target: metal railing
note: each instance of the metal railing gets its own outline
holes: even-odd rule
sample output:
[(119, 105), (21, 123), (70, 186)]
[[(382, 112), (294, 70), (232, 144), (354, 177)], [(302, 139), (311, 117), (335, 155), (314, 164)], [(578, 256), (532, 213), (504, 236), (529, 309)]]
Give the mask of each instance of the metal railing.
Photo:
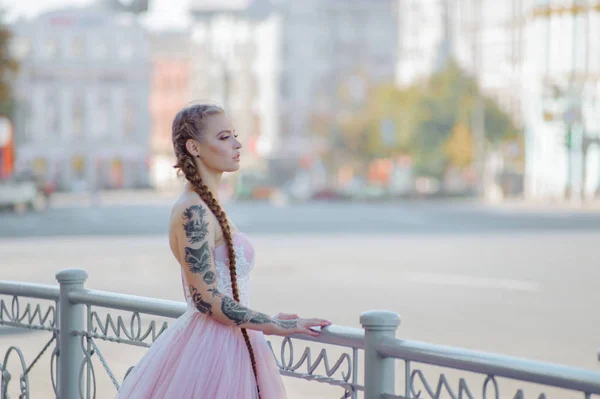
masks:
[[(424, 367), (435, 366), (482, 376), (482, 397), (487, 398), (491, 391), (493, 398), (507, 397), (521, 399), (526, 396), (521, 388), (500, 393), (498, 378), (502, 378), (568, 390), (571, 398), (575, 392), (587, 399), (600, 394), (600, 372), (411, 341), (395, 339), (400, 320), (397, 314), (385, 311), (370, 311), (362, 314), (360, 320), (363, 329), (334, 326), (326, 328), (319, 337), (295, 336), (282, 339), (278, 356), (269, 342), (281, 374), (285, 376), (314, 381), (340, 387), (343, 391), (342, 398), (358, 398), (358, 393), (362, 391), (365, 399), (386, 398), (475, 398), (472, 388), (474, 379), (459, 378), (456, 391), (445, 374), (440, 374), (434, 389), (429, 383)], [(31, 397), (29, 375), (45, 353), (50, 353), (50, 377), (55, 396), (62, 399), (95, 398), (97, 393), (94, 359), (98, 361), (114, 385), (115, 393), (131, 368), (120, 379), (115, 376), (98, 345), (102, 341), (148, 347), (168, 328), (168, 322), (142, 322), (142, 315), (156, 316), (171, 319), (179, 318), (187, 310), (184, 303), (84, 289), (87, 273), (80, 269), (68, 269), (56, 273), (59, 287), (15, 282), (0, 282), (0, 294), (11, 299), (0, 298), (0, 326), (29, 329), (50, 332), (51, 336), (28, 365), (21, 350), (14, 345), (9, 348), (0, 364), (0, 398), (8, 399), (9, 388), (15, 376), (11, 375), (9, 361), (13, 355), (17, 356), (21, 368), (18, 377), (19, 398), (27, 399)], [(331, 364), (327, 349), (321, 349), (315, 357), (306, 340), (321, 345), (337, 346), (343, 353)], [(294, 355), (294, 343), (305, 340), (306, 346), (300, 356)], [(400, 379), (396, 373), (397, 359), (404, 363), (404, 373)], [(126, 311), (128, 316), (103, 314), (102, 310)], [(545, 393), (535, 394), (539, 398), (547, 398)], [(399, 385), (402, 394), (395, 393)]]

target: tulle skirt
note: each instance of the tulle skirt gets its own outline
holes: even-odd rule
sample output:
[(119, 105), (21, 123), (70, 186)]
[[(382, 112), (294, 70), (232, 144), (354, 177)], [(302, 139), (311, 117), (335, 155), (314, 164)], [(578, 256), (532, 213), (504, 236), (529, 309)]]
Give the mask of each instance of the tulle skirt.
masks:
[[(240, 328), (227, 326), (195, 310), (188, 310), (153, 343), (125, 380), (117, 396), (118, 399), (252, 399), (258, 398), (255, 378), (247, 348)], [(261, 399), (286, 399), (286, 392), (273, 356), (262, 333), (257, 331), (247, 330), (253, 347), (257, 368)]]

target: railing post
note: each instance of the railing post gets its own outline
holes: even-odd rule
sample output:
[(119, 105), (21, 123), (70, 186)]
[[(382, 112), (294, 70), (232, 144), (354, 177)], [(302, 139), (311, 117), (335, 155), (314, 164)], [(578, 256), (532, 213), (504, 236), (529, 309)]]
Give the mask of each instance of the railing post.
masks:
[(381, 357), (375, 348), (375, 344), (383, 337), (395, 337), (396, 332), (400, 322), (399, 316), (395, 313), (388, 311), (369, 311), (361, 314), (360, 321), (365, 331), (365, 346), (364, 355), (365, 361), (364, 368), (365, 394), (364, 399), (380, 399), (383, 393), (393, 393), (395, 386), (395, 359)]
[(85, 330), (84, 305), (75, 305), (71, 303), (68, 298), (69, 293), (73, 291), (83, 289), (84, 284), (88, 277), (87, 271), (80, 269), (67, 269), (59, 271), (56, 275), (56, 278), (60, 285), (59, 314), (59, 335), (58, 339), (59, 351), (58, 374), (58, 383), (57, 390), (59, 399), (79, 399), (79, 372), (84, 356), (81, 345), (81, 337), (73, 332)]

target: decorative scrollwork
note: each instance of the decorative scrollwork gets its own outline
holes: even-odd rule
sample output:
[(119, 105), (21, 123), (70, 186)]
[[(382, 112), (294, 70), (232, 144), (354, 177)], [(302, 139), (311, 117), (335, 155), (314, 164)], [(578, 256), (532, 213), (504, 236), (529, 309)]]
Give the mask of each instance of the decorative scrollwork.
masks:
[(57, 398), (58, 396), (58, 358), (59, 350), (57, 346), (56, 346), (53, 351), (51, 356), (51, 360), (50, 364), (51, 368), (50, 372), (51, 376), (51, 381), (54, 393)]
[[(80, 397), (83, 398), (92, 399), (96, 398), (96, 374), (92, 358), (95, 354), (112, 382), (117, 392), (120, 388), (120, 385), (99, 348), (92, 337), (86, 334), (82, 334), (81, 344), (84, 355), (79, 371), (80, 391)], [(134, 367), (130, 367), (127, 371), (123, 380), (127, 377)]]
[[(12, 376), (8, 370), (8, 365), (11, 355), (15, 353), (21, 365), (21, 373), (19, 379), (20, 392), (19, 399), (29, 399), (29, 379), (28, 377), (29, 373), (46, 351), (56, 340), (56, 334), (53, 334), (52, 338), (47, 342), (28, 367), (23, 354), (18, 347), (13, 346), (8, 349), (0, 366), (0, 398), (9, 398), (8, 393), (8, 389)], [(53, 358), (51, 358), (52, 363)]]
[[(458, 396), (453, 390), (444, 374), (440, 374), (435, 391), (434, 391), (421, 370), (412, 370), (410, 377), (409, 385), (412, 396), (416, 398), (421, 398), (422, 390), (415, 391), (415, 382), (420, 382), (431, 399), (438, 399), (446, 394), (455, 399), (460, 399), (464, 398), (475, 399), (464, 377), (459, 379)], [(491, 375), (487, 375), (483, 383), (482, 394), (483, 392), (483, 399), (488, 399), (488, 390), (492, 390), (491, 398), (500, 399), (499, 387), (495, 376)], [(523, 390), (518, 390), (513, 399), (525, 399)], [(537, 399), (546, 399), (546, 395), (543, 392)]]
[[(307, 380), (313, 380), (343, 387), (346, 389), (345, 396), (359, 390), (364, 390), (364, 387), (357, 384), (355, 379), (351, 380), (353, 376), (355, 358), (354, 361), (348, 353), (342, 354), (336, 362), (331, 367), (326, 350), (322, 349), (313, 361), (312, 356), (311, 348), (306, 347), (297, 362), (294, 362), (294, 349), (293, 342), (289, 337), (285, 337), (281, 345), (280, 361), (275, 354), (271, 342), (267, 342), (269, 346), (282, 375), (290, 376)], [(315, 374), (316, 369), (322, 364), (325, 370), (325, 375)], [(332, 377), (339, 369), (341, 372), (341, 379)], [(307, 373), (297, 372), (302, 366), (306, 366)], [(342, 370), (342, 365), (346, 365), (346, 370)]]
[[(518, 390), (514, 398), (515, 399), (525, 399), (525, 396), (523, 390)], [(545, 399), (547, 398), (545, 394), (543, 393), (541, 393), (538, 398), (539, 399)], [(587, 399), (587, 396), (586, 397)]]
[(36, 304), (32, 311), (32, 304), (28, 302), (23, 310), (18, 296), (12, 296), (10, 311), (4, 298), (0, 300), (0, 325), (5, 325), (13, 327), (19, 327), (37, 330), (55, 331), (56, 323), (56, 304), (50, 306), (43, 312), (41, 304)]
[[(92, 357), (94, 353), (90, 342), (92, 339), (84, 335), (81, 340), (81, 344), (84, 357), (80, 367), (79, 376), (80, 398), (85, 398), (92, 399), (96, 397), (96, 375), (92, 360)], [(86, 392), (84, 394), (84, 388)]]
[[(140, 314), (139, 312), (133, 312), (127, 326), (122, 316), (118, 316), (116, 324), (112, 315), (107, 314), (103, 322), (97, 312), (92, 311), (89, 322), (90, 336), (96, 338), (112, 342), (132, 344), (137, 346), (148, 347), (168, 328), (168, 322), (163, 322), (162, 327), (158, 330), (156, 321), (153, 320), (145, 330), (143, 329)], [(145, 341), (150, 337), (150, 343)]]
[(493, 396), (495, 399), (499, 399), (499, 391), (498, 384), (494, 376), (488, 375), (485, 380), (484, 382), (483, 389), (483, 399), (487, 399), (487, 395), (489, 383), (492, 382), (494, 389), (494, 391), (495, 395)]
[(421, 370), (413, 370), (410, 379), (410, 389), (413, 396), (420, 398), (422, 391), (415, 392), (415, 377), (418, 377), (421, 383), (431, 398), (439, 399), (445, 387), (447, 393), (454, 399), (466, 397), (470, 399), (474, 399), (474, 398), (466, 382), (462, 377), (459, 381), (459, 392), (458, 397), (453, 391), (445, 375), (441, 374), (436, 388), (435, 393), (427, 381)]
[(21, 376), (19, 380), (20, 390), (19, 398), (29, 399), (29, 385), (26, 362), (23, 353), (19, 348), (13, 346), (8, 349), (0, 366), (1, 379), (0, 382), (0, 397), (9, 399), (8, 389), (12, 376), (8, 370), (8, 363), (12, 354), (15, 353), (21, 365)]

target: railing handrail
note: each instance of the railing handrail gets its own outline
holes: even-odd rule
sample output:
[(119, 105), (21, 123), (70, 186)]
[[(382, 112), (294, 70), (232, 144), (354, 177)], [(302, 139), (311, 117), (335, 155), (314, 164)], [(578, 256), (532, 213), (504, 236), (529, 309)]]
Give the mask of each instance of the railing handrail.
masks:
[[(91, 305), (106, 308), (133, 312), (176, 319), (186, 311), (187, 307), (186, 302), (182, 302), (97, 290), (82, 289), (70, 292), (68, 297), (70, 302), (74, 304)], [(363, 329), (332, 325), (323, 330), (318, 338), (305, 335), (294, 335), (289, 338), (334, 345), (364, 349), (364, 333)], [(0, 281), (0, 295), (9, 295), (58, 301), (60, 294), (59, 287), (53, 285), (6, 281)]]
[(70, 292), (68, 297), (70, 302), (74, 304), (90, 305), (107, 308), (140, 313), (176, 319), (186, 312), (187, 306), (182, 302), (117, 293), (105, 291), (83, 289)]
[[(187, 303), (140, 296), (117, 293), (105, 291), (84, 289), (73, 291), (69, 293), (69, 300), (74, 304), (90, 305), (95, 306), (171, 318), (175, 319), (179, 317), (187, 310)], [(319, 337), (312, 337), (305, 335), (293, 335), (291, 338), (321, 343), (355, 348), (364, 349), (364, 332), (362, 329), (339, 326), (332, 325), (323, 330)]]
[(0, 294), (5, 295), (10, 295), (15, 296), (58, 301), (60, 296), (60, 291), (59, 286), (54, 285), (33, 283), (17, 282), (0, 280)]
[(468, 371), (527, 382), (537, 383), (555, 387), (582, 391), (592, 394), (600, 394), (600, 373), (585, 369), (559, 365), (540, 361), (534, 361), (516, 357), (501, 355), (479, 351), (463, 349), (415, 341), (409, 341), (386, 337), (381, 339), (375, 346), (379, 354), (384, 357), (390, 357), (443, 367)]
[[(584, 369), (496, 354), (420, 342), (396, 339), (400, 318), (396, 313), (388, 311), (369, 311), (361, 314), (360, 321), (363, 329), (332, 325), (324, 329), (318, 338), (294, 334), (291, 338), (319, 343), (354, 348), (352, 358), (347, 354), (343, 355), (326, 377), (313, 375), (314, 367), (324, 360), (328, 371), (326, 354), (324, 350), (317, 356), (316, 364), (311, 363), (310, 351), (303, 353), (297, 364), (291, 360), (292, 352), (291, 341), (284, 340), (282, 346), (282, 360), (284, 348), (288, 348), (290, 365), (284, 366), (281, 371), (300, 378), (313, 379), (344, 387), (355, 399), (357, 390), (365, 390), (365, 399), (378, 399), (382, 397), (394, 397), (396, 359), (471, 372), (488, 376), (483, 389), (492, 378), (499, 377), (583, 392), (588, 396), (600, 393), (600, 372)], [(133, 312), (131, 331), (125, 333), (136, 344), (135, 322), (139, 323), (139, 313), (175, 319), (186, 313), (187, 303), (104, 291), (84, 289), (87, 273), (81, 269), (65, 269), (55, 275), (61, 286), (18, 282), (0, 281), (0, 295), (14, 296), (12, 313), (7, 316), (11, 325), (17, 325), (28, 314), (25, 326), (36, 318), (45, 318), (57, 311), (60, 316), (60, 327), (41, 353), (45, 351), (53, 340), (57, 339), (58, 366), (62, 371), (56, 384), (63, 398), (79, 398), (78, 384), (72, 384), (72, 376), (78, 374), (85, 359), (81, 346), (80, 335), (85, 332), (85, 306)], [(19, 311), (18, 297), (26, 297), (56, 301), (45, 313), (38, 305), (32, 311), (28, 304)], [(358, 349), (364, 350), (364, 386), (358, 385)], [(331, 378), (332, 374), (345, 360), (352, 369), (342, 380)], [(105, 328), (111, 325), (118, 338), (123, 325), (121, 315), (115, 325), (108, 314)], [(309, 374), (298, 373), (296, 369), (306, 361), (309, 368)], [(98, 351), (100, 360), (118, 389), (118, 384)], [(407, 377), (407, 387), (411, 387), (413, 376)]]
[(321, 334), (317, 337), (313, 337), (306, 335), (292, 335), (290, 338), (314, 342), (360, 349), (364, 349), (365, 345), (364, 340), (364, 330), (348, 327), (335, 325), (331, 325), (321, 330)]

